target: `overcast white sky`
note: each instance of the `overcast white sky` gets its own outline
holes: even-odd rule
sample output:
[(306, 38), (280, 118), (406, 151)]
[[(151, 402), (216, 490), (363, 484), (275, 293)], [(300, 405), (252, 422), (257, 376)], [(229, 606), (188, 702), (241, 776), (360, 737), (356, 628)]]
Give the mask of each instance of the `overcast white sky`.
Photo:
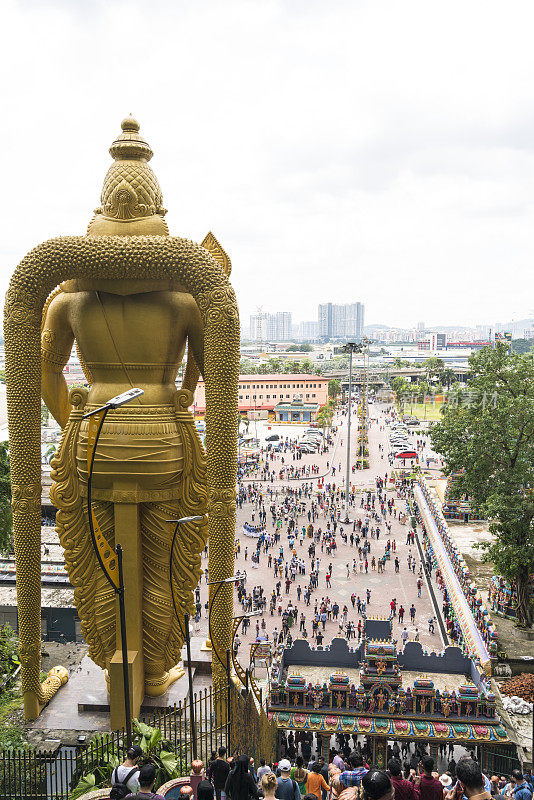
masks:
[(403, 0), (224, 0), (180, 2), (1, 0), (1, 57), (2, 160), (0, 289), (5, 290), (13, 267), (33, 245), (57, 234), (83, 234), (98, 199), (110, 158), (107, 151), (125, 115), (133, 112), (155, 153), (151, 163), (161, 183), (171, 233), (200, 241), (210, 228), (230, 254), (243, 322), (261, 304), (265, 311), (292, 310), (295, 320), (314, 319), (318, 302), (364, 301), (367, 321), (409, 326), (417, 323), (472, 324), (517, 319), (533, 313), (534, 213), (534, 3), (522, 2)]

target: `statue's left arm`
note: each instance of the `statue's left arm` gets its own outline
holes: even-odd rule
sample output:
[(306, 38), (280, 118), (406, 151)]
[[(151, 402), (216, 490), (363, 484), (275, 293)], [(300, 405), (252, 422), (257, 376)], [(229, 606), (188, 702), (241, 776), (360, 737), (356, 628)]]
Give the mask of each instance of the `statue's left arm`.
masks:
[(68, 389), (63, 370), (69, 359), (74, 341), (74, 336), (69, 319), (69, 310), (70, 296), (62, 293), (54, 298), (48, 307), (41, 336), (42, 388), (42, 397), (51, 413), (63, 429), (67, 423), (71, 409), (68, 397)]
[(194, 393), (198, 379), (199, 374), (204, 374), (204, 329), (202, 319), (196, 302), (192, 299), (188, 309), (189, 318), (187, 326), (188, 355), (186, 369), (182, 384), (182, 388), (187, 389)]

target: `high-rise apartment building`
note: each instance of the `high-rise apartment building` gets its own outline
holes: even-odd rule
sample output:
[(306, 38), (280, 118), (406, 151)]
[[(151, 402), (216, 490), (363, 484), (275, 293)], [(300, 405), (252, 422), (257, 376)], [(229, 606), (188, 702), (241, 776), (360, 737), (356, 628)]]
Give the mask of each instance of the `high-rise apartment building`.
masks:
[(304, 321), (300, 323), (299, 330), (299, 339), (303, 341), (313, 341), (318, 337), (319, 333), (319, 323), (316, 321)]
[(331, 303), (320, 304), (318, 307), (318, 317), (319, 337), (324, 339), (339, 338), (345, 338), (357, 340), (361, 339), (363, 335), (364, 319), (364, 304), (357, 302), (349, 304), (343, 304), (339, 305)]
[(258, 342), (281, 341), (292, 341), (292, 316), (291, 312), (262, 313), (250, 315), (250, 338)]
[(276, 331), (275, 340), (278, 341), (291, 341), (292, 337), (292, 316), (291, 312), (276, 312), (275, 317), (275, 333)]

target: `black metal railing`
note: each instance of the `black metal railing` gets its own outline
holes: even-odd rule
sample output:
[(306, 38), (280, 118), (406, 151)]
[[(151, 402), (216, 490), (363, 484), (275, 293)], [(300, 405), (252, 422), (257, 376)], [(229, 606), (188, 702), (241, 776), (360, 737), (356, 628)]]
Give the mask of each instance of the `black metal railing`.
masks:
[[(95, 736), (88, 744), (65, 747), (53, 752), (29, 748), (6, 749), (0, 755), (0, 800), (70, 800), (82, 776), (95, 775), (95, 788), (106, 783), (106, 777), (111, 771), (108, 765), (116, 759), (120, 762), (124, 760), (126, 749), (126, 732), (122, 730)], [(140, 722), (161, 732), (161, 737), (153, 747), (148, 749), (147, 755), (157, 756), (164, 751), (170, 751), (178, 762), (177, 770), (180, 775), (189, 775), (193, 758), (193, 743), (191, 737), (190, 706), (188, 701), (177, 703), (171, 707), (141, 716)], [(194, 694), (194, 708), (198, 757), (206, 763), (213, 751), (230, 742), (229, 717), (227, 710), (228, 687), (217, 689), (209, 687)], [(134, 723), (134, 741), (139, 741), (142, 735)]]
[[(232, 683), (230, 687), (206, 688), (194, 694), (193, 710), (195, 725), (191, 726), (189, 700), (142, 716), (139, 721), (161, 732), (161, 738), (155, 736), (153, 746), (148, 745), (147, 756), (153, 756), (156, 763), (161, 753), (170, 752), (177, 763), (176, 773), (189, 776), (194, 752), (191, 730), (196, 730), (196, 756), (206, 764), (212, 754), (221, 746), (225, 746), (230, 754), (245, 752), (259, 762), (260, 758), (273, 759), (276, 741), (275, 729), (251, 689), (241, 691)], [(95, 786), (87, 785), (86, 791), (108, 785), (111, 772), (110, 764), (124, 761), (127, 746), (126, 730), (97, 735), (87, 743), (61, 747), (54, 752), (29, 748), (7, 749), (0, 753), (0, 800), (71, 800), (81, 779), (88, 776), (95, 776)], [(133, 723), (133, 741), (139, 742), (144, 733), (146, 746), (149, 741), (149, 730)], [(161, 784), (169, 776), (161, 773)]]

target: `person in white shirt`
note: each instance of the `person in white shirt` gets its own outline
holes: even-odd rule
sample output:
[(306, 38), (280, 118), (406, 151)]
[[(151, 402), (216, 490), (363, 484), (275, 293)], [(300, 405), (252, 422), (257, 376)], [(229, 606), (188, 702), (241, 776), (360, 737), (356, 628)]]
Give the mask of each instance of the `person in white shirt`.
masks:
[(124, 783), (132, 794), (138, 793), (140, 787), (138, 779), (139, 775), (138, 761), (144, 753), (139, 745), (132, 745), (127, 752), (127, 756), (123, 764), (119, 765), (113, 770), (111, 780), (111, 786)]

